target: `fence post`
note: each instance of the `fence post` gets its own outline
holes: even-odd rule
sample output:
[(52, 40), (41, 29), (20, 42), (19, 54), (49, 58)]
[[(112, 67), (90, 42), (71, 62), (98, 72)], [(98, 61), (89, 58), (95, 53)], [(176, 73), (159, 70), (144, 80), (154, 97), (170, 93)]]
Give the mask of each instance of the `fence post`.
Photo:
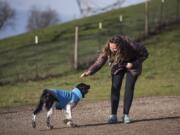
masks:
[(160, 15), (160, 17), (159, 24), (161, 30), (163, 19), (164, 4), (165, 0), (161, 0)]
[(123, 15), (121, 15), (119, 16), (120, 26), (121, 34), (125, 33), (123, 31)]
[(79, 43), (78, 38), (78, 34), (79, 28), (77, 25), (75, 28), (75, 40), (74, 53), (74, 68), (77, 69), (78, 69), (78, 41)]
[(148, 3), (149, 5), (149, 0), (146, 0), (145, 3), (145, 27), (144, 32), (145, 30), (145, 36), (148, 36), (149, 32), (149, 7)]
[(98, 33), (97, 37), (98, 41), (98, 51), (96, 52), (100, 52), (101, 48), (102, 41), (101, 43), (102, 39), (102, 32), (103, 26), (102, 22), (99, 22), (98, 25), (99, 31), (96, 33)]
[(38, 37), (39, 36), (35, 35), (35, 44), (37, 45), (39, 41)]
[[(36, 54), (37, 52), (37, 46), (39, 42), (39, 38), (36, 34), (35, 36), (35, 40), (34, 38), (35, 42), (35, 47), (36, 45), (35, 49)], [(38, 72), (38, 63), (36, 61), (35, 66), (35, 71), (36, 69), (35, 73), (36, 71), (35, 75), (36, 73), (35, 78), (38, 78), (39, 77)]]
[(180, 0), (177, 0), (177, 5), (176, 18), (177, 22), (178, 21), (179, 15), (179, 10), (180, 4)]

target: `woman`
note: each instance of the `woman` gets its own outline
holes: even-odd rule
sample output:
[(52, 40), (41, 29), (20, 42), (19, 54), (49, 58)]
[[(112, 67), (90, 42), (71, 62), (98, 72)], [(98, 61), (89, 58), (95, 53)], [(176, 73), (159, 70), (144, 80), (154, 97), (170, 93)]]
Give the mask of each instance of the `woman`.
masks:
[(123, 78), (126, 72), (125, 94), (124, 97), (124, 102), (123, 115), (122, 119), (124, 123), (129, 123), (131, 122), (129, 116), (128, 117), (129, 112), (132, 102), (134, 94), (134, 89), (136, 81), (142, 70), (142, 64), (144, 60), (148, 57), (148, 53), (145, 47), (139, 44), (140, 43), (132, 42), (130, 41), (127, 36), (119, 35), (115, 35), (117, 36), (114, 36), (109, 40), (97, 59), (93, 65), (91, 65), (89, 69), (82, 74), (81, 73), (81, 77), (85, 77), (86, 76), (91, 75), (98, 71), (106, 62), (108, 59), (111, 66), (112, 81), (111, 94), (111, 114), (108, 123), (115, 123), (118, 121), (117, 118), (117, 111), (119, 103), (120, 94), (120, 90), (122, 83)]

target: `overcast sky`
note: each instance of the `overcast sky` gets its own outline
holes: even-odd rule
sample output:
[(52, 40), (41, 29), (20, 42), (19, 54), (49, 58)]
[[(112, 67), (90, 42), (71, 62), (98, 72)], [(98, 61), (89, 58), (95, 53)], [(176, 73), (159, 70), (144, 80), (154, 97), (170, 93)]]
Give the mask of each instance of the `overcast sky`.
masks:
[[(65, 22), (68, 21), (72, 20), (76, 18), (80, 18), (80, 13), (76, 0), (0, 0), (1, 1), (7, 1), (17, 12), (17, 14), (15, 24), (13, 27), (9, 27), (0, 32), (0, 39), (11, 36), (15, 35), (20, 34), (26, 31), (26, 29), (27, 19), (29, 14), (29, 10), (34, 6), (38, 7), (38, 8), (43, 10), (44, 9), (49, 8), (53, 9), (57, 11), (60, 17), (61, 21)], [(93, 3), (99, 7), (103, 7), (113, 3), (117, 1), (118, 0), (91, 0), (92, 2)], [(132, 4), (136, 4), (145, 1), (143, 0), (126, 0), (126, 2), (121, 6), (127, 6)]]

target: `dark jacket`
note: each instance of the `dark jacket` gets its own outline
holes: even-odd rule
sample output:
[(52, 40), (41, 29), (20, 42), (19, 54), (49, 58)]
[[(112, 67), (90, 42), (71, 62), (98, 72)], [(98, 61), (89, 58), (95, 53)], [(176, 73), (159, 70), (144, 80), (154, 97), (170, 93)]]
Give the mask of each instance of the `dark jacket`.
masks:
[[(126, 50), (125, 48), (126, 57), (120, 62), (116, 64), (112, 64), (111, 67), (111, 73), (115, 75), (119, 73), (120, 71), (125, 70), (126, 70), (126, 64), (129, 62), (133, 64), (133, 68), (129, 70), (133, 75), (137, 75), (141, 74), (142, 70), (142, 64), (144, 60), (148, 57), (148, 52), (146, 48), (142, 45), (139, 43), (132, 42), (128, 42), (128, 44), (126, 44)], [(98, 57), (94, 64), (90, 66), (91, 67), (87, 70), (90, 71), (90, 74), (94, 74), (96, 72), (105, 64), (108, 59), (108, 56), (103, 51)]]

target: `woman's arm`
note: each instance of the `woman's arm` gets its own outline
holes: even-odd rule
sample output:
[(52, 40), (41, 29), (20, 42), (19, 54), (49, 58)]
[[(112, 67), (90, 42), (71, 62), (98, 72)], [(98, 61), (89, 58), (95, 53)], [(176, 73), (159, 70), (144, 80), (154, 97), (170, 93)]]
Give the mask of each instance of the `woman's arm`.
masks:
[(93, 64), (89, 67), (87, 71), (86, 71), (80, 76), (82, 77), (94, 74), (95, 73), (99, 70), (101, 69), (101, 68), (106, 62), (108, 58), (106, 54), (105, 53), (101, 53), (98, 57), (94, 63), (95, 64)]

